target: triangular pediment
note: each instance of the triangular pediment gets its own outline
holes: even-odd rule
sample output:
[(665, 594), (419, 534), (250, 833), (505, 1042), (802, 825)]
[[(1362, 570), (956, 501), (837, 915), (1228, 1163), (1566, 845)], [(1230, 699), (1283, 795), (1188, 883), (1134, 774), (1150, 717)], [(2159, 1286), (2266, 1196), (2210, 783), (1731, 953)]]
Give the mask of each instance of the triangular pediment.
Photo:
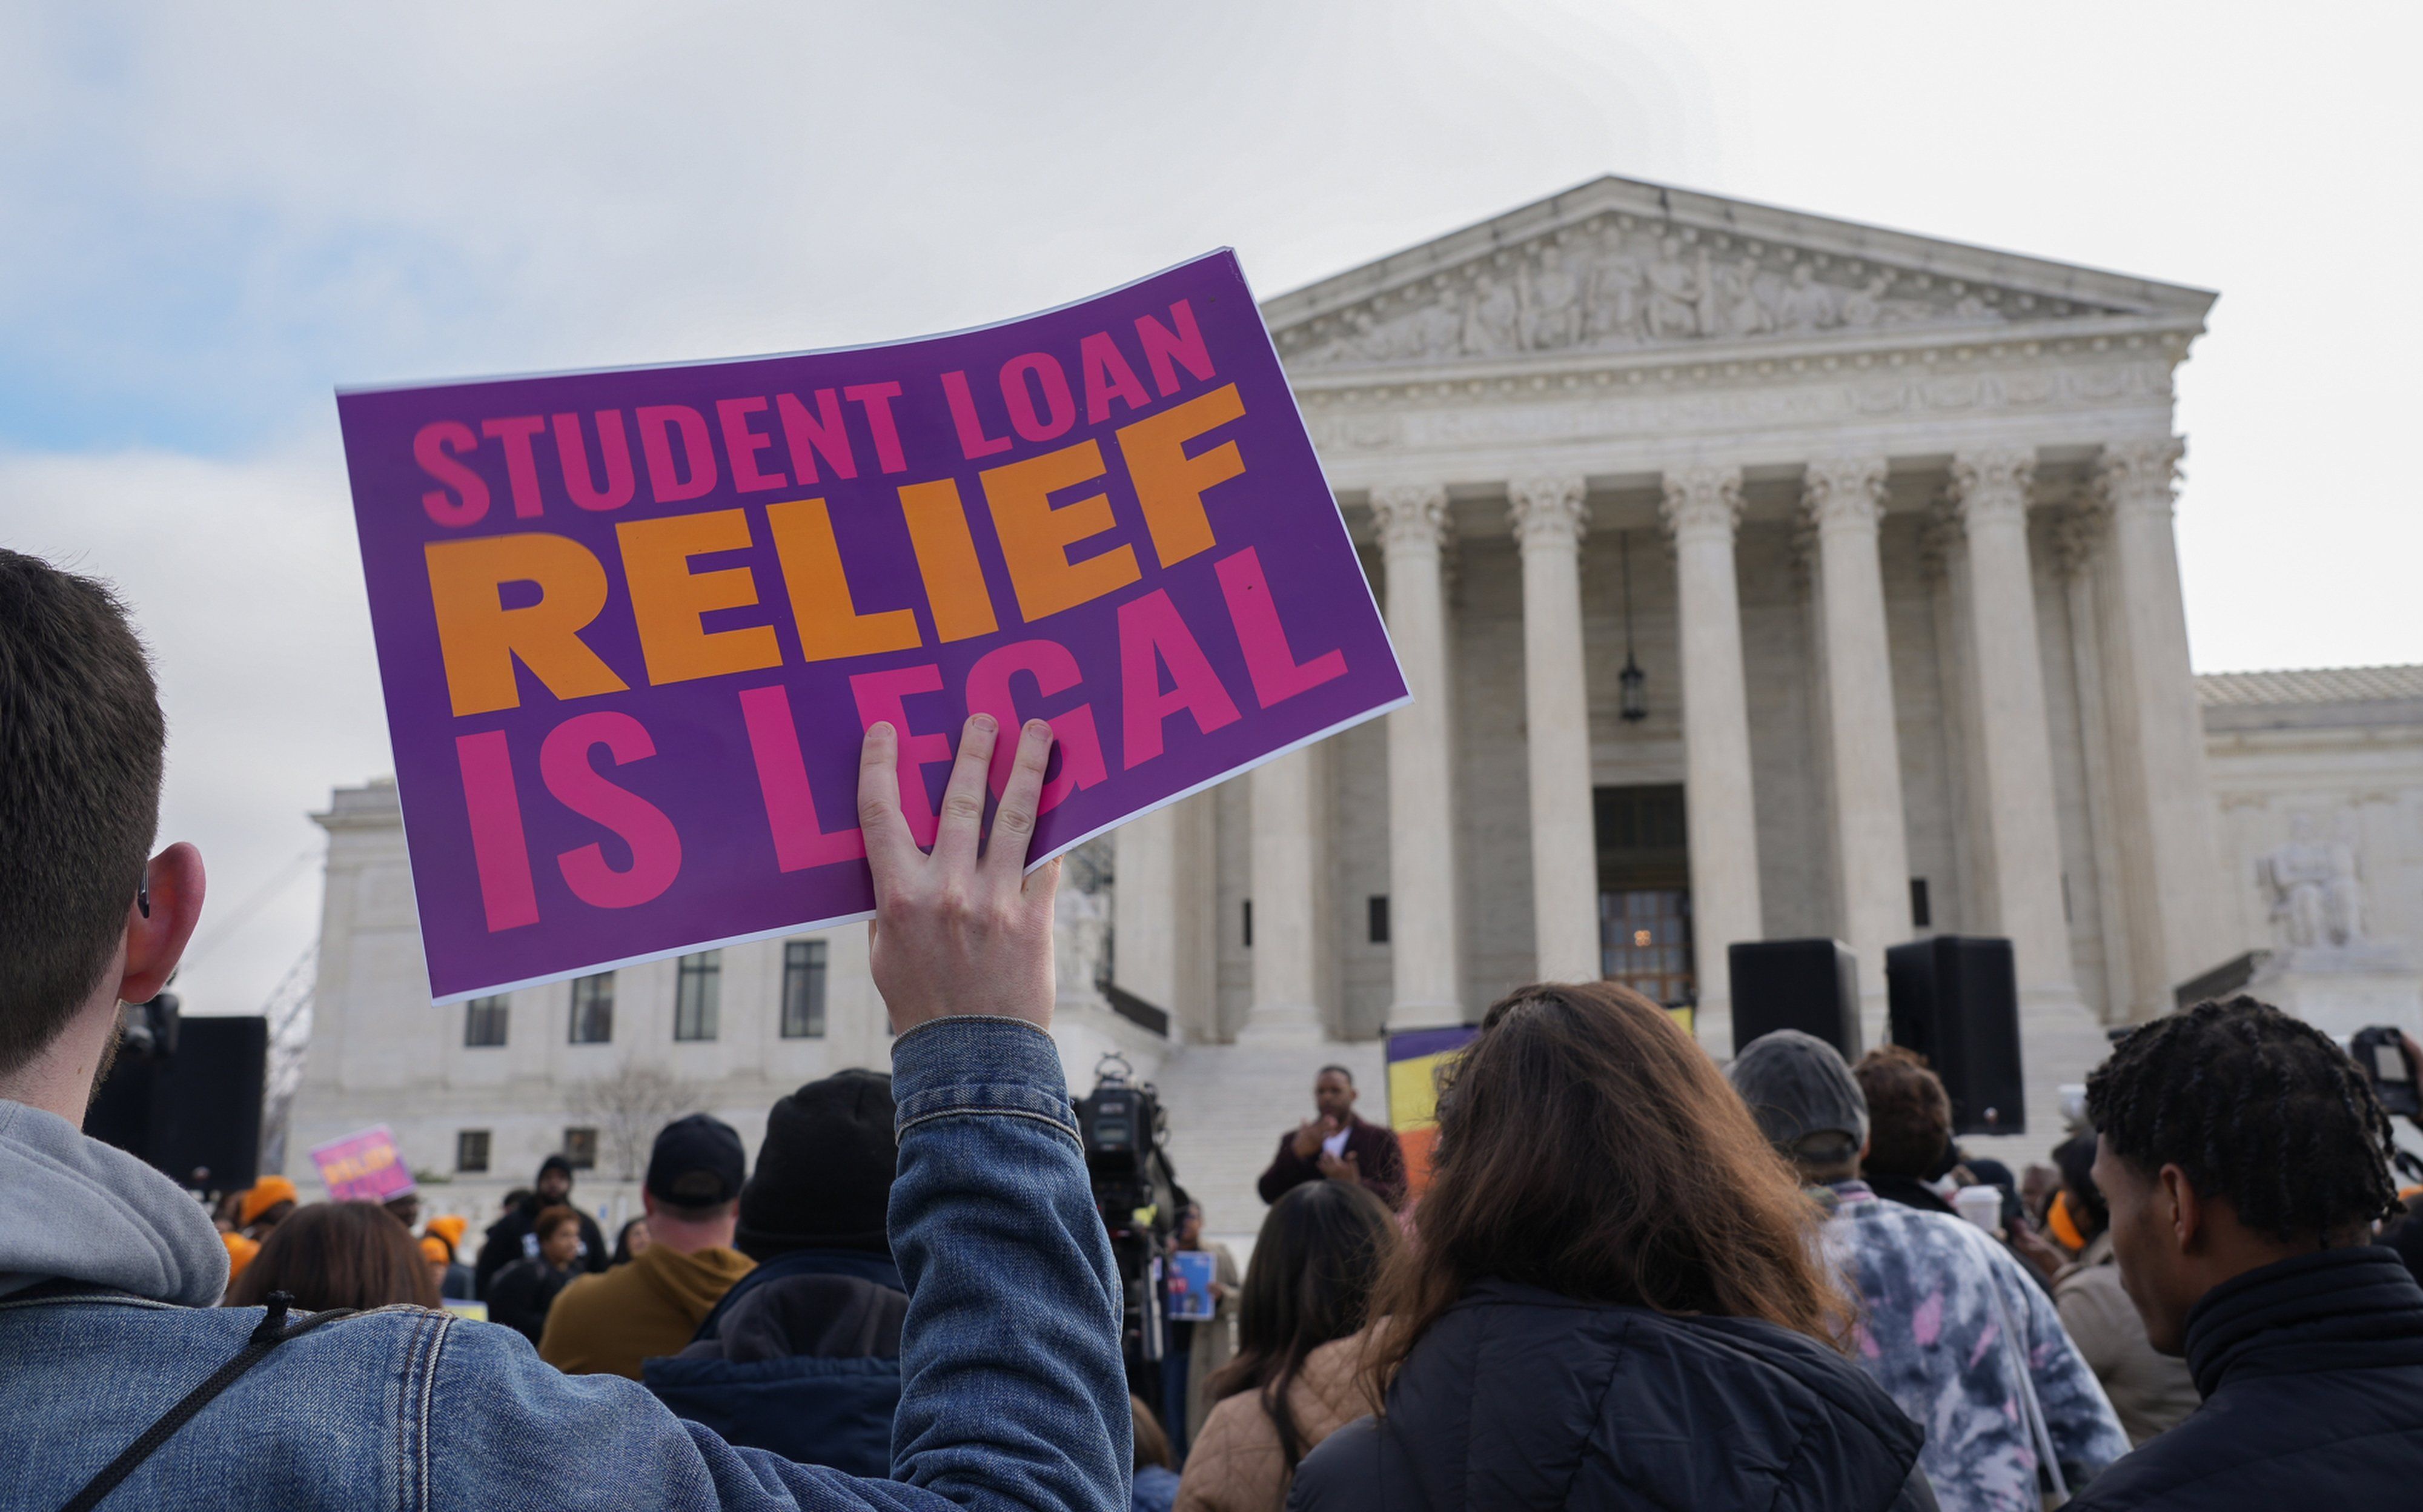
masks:
[(1804, 342), (1861, 343), (1937, 329), (2003, 335), (2102, 321), (2196, 331), (2215, 295), (2203, 291), (1611, 177), (1599, 180), (1268, 301), (1263, 310), (1291, 371), (1471, 364), (1493, 365), (1529, 356)]

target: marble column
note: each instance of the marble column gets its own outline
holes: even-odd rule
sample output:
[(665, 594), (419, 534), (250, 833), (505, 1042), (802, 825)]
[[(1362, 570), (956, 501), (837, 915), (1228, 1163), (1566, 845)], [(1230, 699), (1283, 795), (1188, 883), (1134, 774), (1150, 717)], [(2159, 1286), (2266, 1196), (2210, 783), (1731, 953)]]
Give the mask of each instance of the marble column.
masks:
[(1578, 553), (1589, 522), (1582, 477), (1527, 478), (1510, 485), (1511, 516), (1522, 560), (1527, 727), (1536, 976), (1541, 980), (1596, 980), (1602, 975), (1598, 923), (1598, 884)]
[(1170, 1014), (1172, 1042), (1212, 1042), (1218, 1039), (1215, 964), (1217, 912), (1212, 893), (1214, 830), (1212, 794), (1204, 792), (1132, 819), (1116, 832), (1113, 914), (1115, 978), (1118, 985)]
[(1910, 936), (1908, 858), (1894, 702), (1878, 541), (1888, 463), (1881, 455), (1813, 459), (1804, 479), (1804, 505), (1816, 530), (1822, 611), (1822, 646), (1827, 674), (1827, 749), (1831, 774), (1836, 883), (1844, 936), (1858, 954), (1861, 997), (1880, 1002), (1885, 989), (1884, 949)]
[(1317, 745), (1297, 750), (1255, 769), (1251, 774), (1252, 1002), (1237, 1038), (1240, 1043), (1312, 1043), (1322, 1038), (1321, 948), (1328, 934), (1322, 927), (1325, 825), (1318, 760), (1323, 749)]
[(1663, 510), (1676, 555), (1688, 851), (1702, 1042), (1719, 1055), (1732, 1053), (1728, 946), (1763, 937), (1755, 813), (1734, 543), (1742, 501), (1739, 469), (1699, 467), (1666, 473)]
[[(2119, 814), (2114, 793), (2109, 710), (2110, 690), (2100, 652), (2107, 589), (2099, 581), (2110, 514), (2095, 497), (2075, 501), (2057, 521), (2052, 537), (2056, 565), (2064, 585), (2072, 676), (2076, 691), (2084, 793), (2095, 875), (2098, 931), (2102, 948), (2102, 1008), (2106, 1023), (2129, 1023), (2136, 997), (2125, 873), (2118, 840)], [(2079, 972), (2082, 993), (2089, 980), (2082, 964)]]
[(1449, 534), (1446, 489), (1436, 484), (1378, 487), (1370, 499), (1385, 554), (1386, 612), (1390, 633), (1413, 702), (1388, 716), (1389, 926), (1393, 988), (1388, 1022), (1392, 1028), (1450, 1026), (1464, 1022), (1456, 859), (1449, 650), (1442, 560)]
[(1989, 874), (1995, 913), (1991, 931), (2012, 939), (2021, 998), (2077, 1001), (2064, 900), (2050, 733), (2027, 532), (2035, 463), (2033, 449), (2001, 448), (1960, 453), (1955, 457), (1951, 473), (1967, 545), (1970, 669), (1986, 825), (1981, 869)]
[(2130, 893), (2136, 947), (2133, 1016), (2147, 1017), (2168, 1009), (2171, 986), (2216, 964), (2229, 950), (2221, 870), (2211, 851), (2210, 815), (2215, 812), (2206, 767), (2203, 729), (2190, 661), (2173, 529), (2174, 478), (2184, 446), (2177, 438), (2160, 436), (2107, 446), (2098, 467), (2098, 494), (2110, 514), (2109, 565), (2112, 586), (2104, 616), (2114, 754), (2125, 801), (2137, 816), (2129, 851), (2140, 858)]

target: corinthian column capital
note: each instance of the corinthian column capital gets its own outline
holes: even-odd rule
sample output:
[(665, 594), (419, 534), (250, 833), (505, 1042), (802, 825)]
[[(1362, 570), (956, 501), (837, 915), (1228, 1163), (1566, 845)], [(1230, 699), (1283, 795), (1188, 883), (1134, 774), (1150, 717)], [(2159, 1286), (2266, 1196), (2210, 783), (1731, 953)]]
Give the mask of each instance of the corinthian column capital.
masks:
[(1874, 533), (1884, 512), (1885, 485), (1888, 465), (1883, 456), (1835, 456), (1812, 459), (1807, 465), (1803, 484), (1803, 506), (1811, 520), (1821, 533), (1845, 529)]
[(1741, 471), (1738, 467), (1714, 467), (1702, 466), (1668, 470), (1664, 475), (1661, 515), (1676, 540), (1696, 535), (1719, 534), (1731, 540), (1742, 510)]
[(2184, 455), (2185, 441), (2177, 436), (2136, 439), (2106, 445), (2097, 464), (2097, 486), (2102, 500), (2116, 513), (2160, 512), (2166, 515), (2173, 509), (2178, 465)]
[(1441, 549), (1448, 533), (1448, 497), (1445, 485), (1434, 484), (1400, 484), (1378, 486), (1371, 490), (1370, 504), (1384, 549), (1391, 553), (1409, 548)]
[(1528, 549), (1535, 545), (1577, 546), (1587, 533), (1588, 515), (1584, 501), (1587, 483), (1579, 476), (1561, 475), (1524, 478), (1509, 484), (1510, 516), (1518, 546)]
[(2065, 581), (2077, 576), (2091, 566), (2110, 520), (2111, 511), (2094, 492), (2083, 493), (2054, 519), (2051, 539), (2056, 567)]
[(2008, 521), (2024, 522), (2034, 481), (2036, 455), (2033, 448), (1984, 448), (1956, 454), (1951, 466), (1952, 494), (1964, 525), (1973, 530), (1978, 524)]

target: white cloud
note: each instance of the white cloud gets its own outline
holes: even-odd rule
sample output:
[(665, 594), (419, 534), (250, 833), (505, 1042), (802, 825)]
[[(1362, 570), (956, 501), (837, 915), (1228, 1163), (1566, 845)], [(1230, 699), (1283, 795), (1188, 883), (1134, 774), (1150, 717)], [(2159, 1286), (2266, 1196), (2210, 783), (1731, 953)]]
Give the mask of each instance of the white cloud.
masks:
[(170, 731), (161, 839), (195, 841), (203, 851), (211, 887), (202, 923), (177, 987), (189, 1011), (254, 1011), (317, 932), (319, 866), (296, 861), (324, 848), (308, 812), (326, 806), (329, 788), (391, 770), (343, 474), (330, 449), (251, 463), (225, 463), (155, 454), (61, 457), (0, 454), (0, 544), (115, 582), (151, 648)]

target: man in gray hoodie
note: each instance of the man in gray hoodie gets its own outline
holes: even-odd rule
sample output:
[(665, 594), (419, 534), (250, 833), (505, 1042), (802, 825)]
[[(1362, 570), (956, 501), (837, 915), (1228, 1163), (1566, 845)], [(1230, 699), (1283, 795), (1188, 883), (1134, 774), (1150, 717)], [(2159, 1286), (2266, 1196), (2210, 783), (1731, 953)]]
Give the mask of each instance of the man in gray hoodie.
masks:
[(890, 1479), (863, 1479), (735, 1445), (676, 1417), (633, 1379), (562, 1376), (510, 1329), (409, 1306), (297, 1320), (284, 1308), (219, 1308), (228, 1256), (203, 1209), (164, 1175), (82, 1135), (78, 1126), (116, 1042), (120, 1003), (156, 995), (192, 933), (203, 899), (202, 862), (189, 844), (152, 853), (165, 733), (147, 658), (106, 588), (0, 548), (0, 1507), (556, 1508), (596, 1506), (1117, 1512), (1127, 1506), (1131, 1421), (1117, 1340), (1122, 1299), (1049, 1028), (1054, 867), (1023, 870), (1052, 739), (1040, 720), (1023, 728), (987, 850), (979, 833), (995, 724), (979, 714), (963, 730), (932, 854), (919, 851), (901, 813), (895, 731), (879, 723), (865, 734), (860, 810), (880, 920), (869, 964), (892, 1020), (897, 1171), (889, 1204), (890, 1242), (906, 1292)]

